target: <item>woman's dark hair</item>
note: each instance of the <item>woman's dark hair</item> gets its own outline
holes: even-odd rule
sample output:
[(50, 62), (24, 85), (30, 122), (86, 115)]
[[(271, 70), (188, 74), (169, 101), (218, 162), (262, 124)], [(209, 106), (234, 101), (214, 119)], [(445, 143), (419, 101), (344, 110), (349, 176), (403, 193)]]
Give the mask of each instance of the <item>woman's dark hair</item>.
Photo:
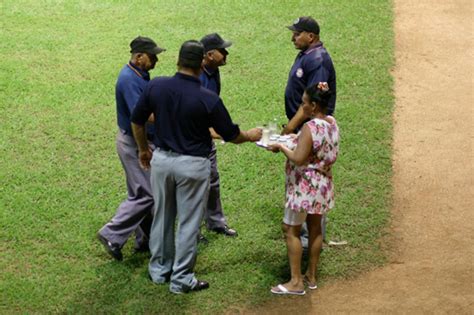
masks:
[(308, 96), (310, 101), (313, 102), (317, 103), (321, 108), (324, 113), (326, 113), (329, 101), (332, 93), (329, 89), (325, 89), (318, 87), (321, 84), (317, 84), (309, 87), (305, 89), (305, 91)]

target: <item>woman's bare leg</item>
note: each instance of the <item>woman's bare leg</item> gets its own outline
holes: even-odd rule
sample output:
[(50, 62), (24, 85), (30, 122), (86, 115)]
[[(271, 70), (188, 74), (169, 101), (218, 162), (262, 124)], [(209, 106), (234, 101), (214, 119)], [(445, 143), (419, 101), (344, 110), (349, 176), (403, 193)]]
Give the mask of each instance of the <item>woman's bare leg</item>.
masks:
[(308, 214), (306, 220), (309, 232), (309, 240), (308, 245), (309, 261), (306, 273), (305, 274), (311, 286), (316, 284), (316, 279), (317, 267), (319, 260), (322, 244), (323, 238), (321, 228), (321, 220), (322, 216), (317, 214)]
[(287, 246), (287, 250), (291, 273), (291, 278), (289, 282), (283, 284), (284, 287), (291, 291), (299, 291), (304, 290), (304, 285), (301, 272), (302, 246), (300, 238), (301, 229), (301, 225), (297, 226), (292, 226), (284, 224), (283, 223), (282, 227), (285, 237)]

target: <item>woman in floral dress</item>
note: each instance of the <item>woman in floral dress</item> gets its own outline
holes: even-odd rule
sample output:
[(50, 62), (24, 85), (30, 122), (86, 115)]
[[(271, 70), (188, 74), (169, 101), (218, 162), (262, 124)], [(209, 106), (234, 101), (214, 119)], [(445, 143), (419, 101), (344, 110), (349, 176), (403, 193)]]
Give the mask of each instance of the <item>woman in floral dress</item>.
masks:
[[(334, 207), (334, 189), (331, 169), (337, 158), (339, 147), (339, 131), (334, 117), (325, 115), (330, 93), (327, 83), (320, 83), (305, 90), (302, 106), (306, 115), (311, 118), (302, 128), (289, 145), (279, 143), (271, 145), (269, 149), (275, 152), (282, 151), (287, 158), (286, 169), (286, 194), (285, 211), (282, 228), (285, 235), (291, 272), (291, 278), (289, 282), (272, 287), (271, 292), (277, 294), (286, 294), (305, 295), (305, 284), (311, 289), (316, 289), (316, 272), (322, 245), (321, 216)], [(302, 245), (300, 239), (301, 226), (306, 221), (309, 231), (309, 263), (305, 275), (301, 274)]]

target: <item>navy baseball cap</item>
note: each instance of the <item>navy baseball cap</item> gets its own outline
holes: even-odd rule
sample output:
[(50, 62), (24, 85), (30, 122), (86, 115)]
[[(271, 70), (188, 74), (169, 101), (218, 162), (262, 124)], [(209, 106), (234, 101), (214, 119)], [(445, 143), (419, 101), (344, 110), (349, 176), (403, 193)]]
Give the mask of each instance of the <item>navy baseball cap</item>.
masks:
[(300, 32), (304, 31), (313, 33), (317, 35), (319, 35), (320, 31), (320, 28), (316, 20), (309, 16), (304, 16), (296, 19), (291, 26), (286, 27), (292, 31), (299, 32)]
[(157, 44), (151, 39), (147, 37), (138, 36), (130, 43), (131, 53), (146, 53), (154, 55), (156, 55), (166, 50), (157, 46)]
[(205, 52), (207, 52), (214, 49), (224, 49), (229, 47), (233, 44), (232, 43), (231, 41), (226, 41), (217, 33), (213, 33), (205, 36), (200, 40), (204, 47)]

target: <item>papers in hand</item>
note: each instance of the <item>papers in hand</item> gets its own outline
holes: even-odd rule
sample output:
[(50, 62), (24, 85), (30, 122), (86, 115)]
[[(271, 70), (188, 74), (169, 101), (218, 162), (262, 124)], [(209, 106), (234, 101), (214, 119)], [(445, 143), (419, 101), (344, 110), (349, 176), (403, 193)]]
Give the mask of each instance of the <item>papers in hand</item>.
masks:
[(260, 147), (267, 148), (272, 144), (279, 143), (283, 144), (291, 148), (293, 146), (292, 137), (288, 135), (272, 135), (266, 143), (265, 143), (261, 140), (256, 142), (255, 144)]

